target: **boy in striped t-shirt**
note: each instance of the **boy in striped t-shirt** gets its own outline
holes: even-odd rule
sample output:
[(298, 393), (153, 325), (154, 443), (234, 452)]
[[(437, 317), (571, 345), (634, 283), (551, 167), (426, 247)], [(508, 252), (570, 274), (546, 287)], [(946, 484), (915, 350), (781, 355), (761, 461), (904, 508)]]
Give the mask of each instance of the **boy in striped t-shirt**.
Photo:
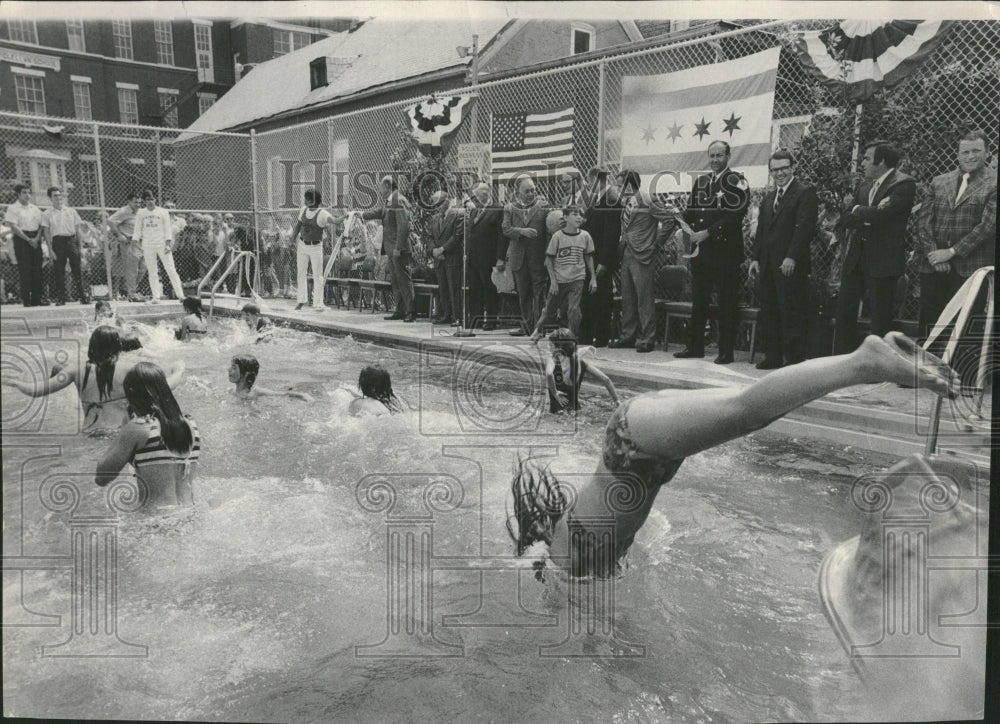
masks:
[(546, 253), (545, 265), (550, 277), (550, 290), (545, 308), (532, 336), (533, 341), (541, 338), (545, 325), (555, 325), (557, 312), (561, 311), (567, 321), (569, 329), (579, 338), (582, 314), (581, 299), (585, 281), (589, 273), (590, 283), (589, 292), (593, 294), (597, 287), (593, 264), (594, 244), (589, 233), (580, 229), (584, 219), (583, 209), (575, 204), (563, 208), (564, 227), (552, 234)]

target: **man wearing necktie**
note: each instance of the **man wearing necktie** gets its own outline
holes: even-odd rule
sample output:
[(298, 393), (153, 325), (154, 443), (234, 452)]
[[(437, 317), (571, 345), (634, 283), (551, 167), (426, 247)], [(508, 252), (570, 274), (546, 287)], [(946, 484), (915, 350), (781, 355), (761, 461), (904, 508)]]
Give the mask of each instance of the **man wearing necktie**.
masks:
[(918, 337), (925, 337), (951, 298), (971, 274), (981, 267), (995, 265), (996, 239), (997, 174), (988, 164), (991, 154), (987, 135), (982, 130), (971, 130), (962, 135), (958, 143), (958, 169), (933, 178), (928, 196), (918, 212), (916, 242), (921, 261), (920, 311)]
[(739, 270), (744, 258), (742, 223), (748, 207), (749, 198), (748, 185), (743, 175), (729, 168), (731, 151), (728, 142), (715, 140), (708, 146), (709, 164), (713, 173), (700, 176), (694, 182), (689, 202), (683, 217), (692, 230), (691, 241), (700, 245), (698, 254), (691, 259), (692, 289), (692, 314), (689, 327), (689, 340), (686, 348), (673, 354), (679, 358), (700, 358), (704, 356), (705, 326), (713, 288), (717, 297), (719, 336), (717, 364), (733, 363), (737, 326), (737, 307), (740, 284)]
[(866, 290), (868, 295), (871, 334), (883, 336), (891, 330), (895, 309), (895, 295), (898, 279), (905, 271), (905, 244), (907, 223), (915, 200), (916, 184), (913, 178), (897, 170), (901, 153), (896, 147), (884, 141), (875, 141), (867, 145), (861, 164), (864, 177), (857, 186), (856, 193), (845, 198), (843, 224), (849, 233), (837, 306), (835, 329), (835, 354), (847, 354), (857, 347), (857, 321), (859, 303)]
[(787, 364), (795, 364), (804, 360), (807, 319), (808, 278), (811, 266), (811, 245), (816, 232), (818, 201), (813, 187), (805, 185), (794, 177), (794, 160), (790, 153), (784, 150), (773, 153), (768, 165), (777, 187), (764, 195), (753, 243), (753, 259), (748, 269), (751, 279), (759, 274), (760, 316), (765, 356), (756, 369), (775, 369)]

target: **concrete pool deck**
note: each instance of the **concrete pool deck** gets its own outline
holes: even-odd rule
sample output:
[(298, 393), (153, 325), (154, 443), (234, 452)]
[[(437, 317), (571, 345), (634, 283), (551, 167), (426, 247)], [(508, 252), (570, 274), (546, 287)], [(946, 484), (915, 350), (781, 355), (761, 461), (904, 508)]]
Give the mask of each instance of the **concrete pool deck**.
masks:
[[(924, 438), (935, 396), (925, 391), (885, 384), (855, 386), (830, 394), (771, 424), (767, 429), (788, 436), (821, 439), (832, 443), (901, 457), (924, 449)], [(350, 335), (356, 340), (433, 355), (450, 355), (464, 347), (490, 348), (490, 359), (502, 360), (505, 348), (529, 343), (523, 338), (510, 337), (506, 330), (491, 332), (477, 330), (474, 338), (454, 338), (454, 328), (433, 325), (423, 318), (412, 324), (382, 319), (385, 314), (331, 307), (319, 313), (308, 307), (296, 312), (294, 299), (265, 299), (262, 311), (279, 325), (339, 337)], [(743, 387), (768, 373), (756, 369), (747, 352), (737, 351), (733, 365), (715, 366), (711, 349), (702, 360), (679, 360), (671, 355), (681, 347), (672, 343), (668, 350), (642, 354), (629, 349), (598, 349), (586, 352), (618, 386), (638, 391), (667, 388)], [(988, 466), (992, 399), (989, 390), (981, 408), (985, 421), (975, 423), (972, 432), (961, 430), (955, 420), (975, 410), (971, 397), (943, 404), (938, 448), (945, 454), (960, 453)], [(24, 336), (28, 329), (36, 330), (45, 325), (93, 319), (93, 306), (71, 305), (24, 309), (19, 305), (1, 305), (3, 336)], [(155, 323), (159, 319), (180, 317), (181, 311), (177, 301), (166, 301), (156, 306), (146, 303), (116, 303), (116, 309), (123, 318)], [(248, 300), (225, 297), (215, 299), (215, 313), (233, 317)]]

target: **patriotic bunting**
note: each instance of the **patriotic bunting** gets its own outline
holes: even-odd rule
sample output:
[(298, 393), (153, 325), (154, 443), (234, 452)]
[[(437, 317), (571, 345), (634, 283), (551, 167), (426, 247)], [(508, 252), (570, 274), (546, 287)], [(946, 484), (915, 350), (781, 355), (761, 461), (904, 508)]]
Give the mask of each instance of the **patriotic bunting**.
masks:
[(799, 56), (806, 69), (824, 84), (834, 88), (845, 87), (850, 102), (860, 103), (872, 95), (880, 85), (890, 89), (915, 72), (926, 57), (942, 42), (954, 21), (939, 20), (909, 21), (845, 20), (828, 29), (801, 33), (796, 43)]
[(461, 124), (472, 101), (469, 96), (455, 96), (444, 98), (430, 98), (407, 108), (405, 114), (413, 136), (423, 148), (442, 148), (443, 143)]

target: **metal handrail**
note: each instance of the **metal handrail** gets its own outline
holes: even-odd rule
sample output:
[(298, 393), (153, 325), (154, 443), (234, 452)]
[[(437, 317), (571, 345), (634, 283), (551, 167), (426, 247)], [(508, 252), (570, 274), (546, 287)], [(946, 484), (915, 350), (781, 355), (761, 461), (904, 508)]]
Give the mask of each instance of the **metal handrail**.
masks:
[[(218, 288), (228, 277), (235, 267), (243, 265), (244, 260), (248, 261), (252, 259), (256, 261), (256, 253), (244, 250), (236, 253), (223, 274), (216, 280), (211, 289), (210, 296), (209, 319), (212, 319), (214, 311), (214, 303)], [(219, 258), (199, 285), (198, 290), (198, 295), (201, 296), (201, 289), (205, 282), (224, 257)], [(251, 297), (256, 298), (256, 295), (248, 279), (248, 285)], [(233, 295), (238, 298), (241, 295)]]

